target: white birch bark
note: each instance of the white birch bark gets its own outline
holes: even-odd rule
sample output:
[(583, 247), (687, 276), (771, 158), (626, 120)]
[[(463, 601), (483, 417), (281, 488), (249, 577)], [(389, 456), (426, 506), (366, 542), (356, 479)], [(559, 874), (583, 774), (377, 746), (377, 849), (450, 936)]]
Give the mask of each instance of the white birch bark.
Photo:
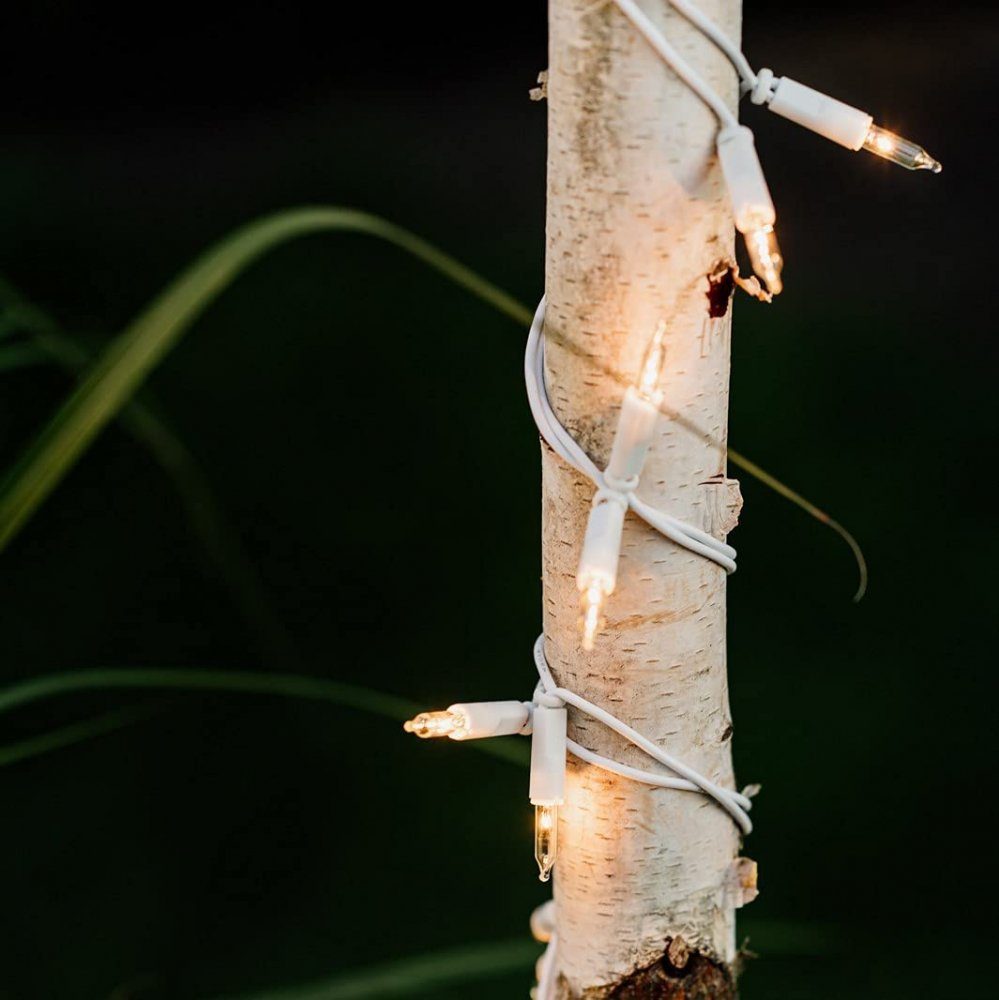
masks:
[[(602, 468), (606, 461), (623, 387), (634, 380), (644, 349), (660, 318), (668, 323), (664, 410), (676, 411), (677, 419), (661, 418), (639, 492), (648, 501), (722, 538), (735, 524), (740, 504), (737, 484), (725, 478), (730, 316), (708, 320), (707, 274), (734, 253), (731, 215), (714, 151), (715, 119), (705, 106), (665, 67), (613, 4), (582, 0), (550, 0), (549, 125), (547, 236), (547, 361), (551, 401), (560, 419)], [(726, 667), (725, 571), (667, 541), (628, 514), (616, 591), (607, 603), (607, 624), (590, 655), (580, 649), (575, 571), (594, 488), (543, 446), (543, 532), (544, 622), (547, 656), (558, 681), (610, 710), (716, 782), (734, 787)], [(703, 795), (653, 788), (611, 776), (570, 758), (567, 802), (563, 808), (555, 886), (560, 997), (600, 997), (624, 977), (662, 957), (666, 939), (676, 937), (724, 964), (734, 960), (734, 912), (725, 897), (725, 879), (739, 848), (738, 831), (727, 814)], [(734, 107), (737, 99), (737, 78), (725, 59), (663, 0), (642, 0), (642, 6), (683, 54)], [(644, 768), (649, 759), (601, 726), (570, 710), (570, 737), (598, 752)], [(701, 8), (735, 39), (740, 35), (741, 0), (700, 0)]]

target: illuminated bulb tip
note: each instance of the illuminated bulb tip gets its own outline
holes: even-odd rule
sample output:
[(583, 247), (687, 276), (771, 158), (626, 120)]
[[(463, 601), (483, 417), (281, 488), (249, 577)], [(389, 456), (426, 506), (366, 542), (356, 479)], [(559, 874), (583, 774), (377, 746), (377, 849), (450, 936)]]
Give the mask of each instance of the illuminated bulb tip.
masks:
[(582, 648), (588, 652), (594, 651), (595, 637), (599, 627), (599, 606), (595, 605), (590, 605), (585, 609), (583, 621), (583, 629)]
[(783, 287), (781, 276), (783, 265), (783, 259), (773, 226), (769, 225), (762, 225), (748, 231), (744, 234), (745, 243), (753, 270), (765, 283), (771, 295), (778, 295)]
[(404, 730), (409, 733), (413, 733), (423, 739), (449, 736), (465, 727), (465, 717), (460, 713), (448, 711), (423, 712), (404, 723)]
[(658, 404), (658, 385), (660, 380), (665, 359), (665, 346), (664, 341), (666, 330), (666, 325), (664, 321), (660, 321), (646, 350), (643, 360), (637, 388), (639, 395), (648, 402)]
[(539, 869), (539, 878), (543, 883), (549, 880), (557, 858), (558, 806), (554, 804), (536, 805), (535, 818), (535, 856)]
[(863, 148), (873, 153), (910, 170), (928, 170), (934, 173), (941, 173), (942, 165), (932, 157), (919, 145), (878, 126), (872, 124), (863, 143)]
[(593, 582), (583, 590), (581, 601), (582, 609), (582, 648), (588, 652), (593, 650), (595, 637), (602, 624), (602, 609), (607, 590), (597, 582)]

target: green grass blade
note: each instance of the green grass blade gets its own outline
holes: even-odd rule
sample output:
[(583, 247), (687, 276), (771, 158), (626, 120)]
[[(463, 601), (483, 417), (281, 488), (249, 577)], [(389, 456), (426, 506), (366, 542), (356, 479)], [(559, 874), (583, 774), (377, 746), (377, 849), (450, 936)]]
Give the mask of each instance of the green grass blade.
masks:
[(117, 338), (49, 422), (0, 487), (0, 549), (8, 543), (79, 458), (94, 438), (125, 404), (200, 313), (249, 265), (270, 249), (290, 239), (324, 231), (352, 231), (377, 236), (404, 249), (513, 318), (523, 322), (530, 314), (519, 303), (448, 255), (410, 233), (373, 216), (349, 209), (314, 207), (286, 211), (258, 220), (234, 232), (194, 262)]
[[(243, 619), (260, 643), (266, 664), (287, 669), (301, 662), (294, 642), (274, 611), (263, 583), (238, 534), (224, 515), (204, 474), (194, 456), (165, 419), (157, 413), (153, 402), (139, 393), (120, 410), (117, 417), (125, 430), (146, 449), (174, 485), (191, 529), (212, 563)], [(0, 301), (7, 309), (6, 315), (16, 317), (17, 326), (32, 337), (38, 349), (72, 375), (78, 375), (92, 363), (92, 352), (61, 327), (59, 323), (0, 276)]]
[(158, 707), (148, 706), (125, 706), (102, 714), (98, 716), (65, 726), (34, 737), (0, 747), (0, 767), (6, 766), (113, 732), (147, 719), (158, 711)]
[[(402, 698), (356, 685), (304, 675), (191, 669), (136, 668), (94, 669), (46, 675), (24, 680), (0, 689), (0, 715), (40, 700), (86, 690), (152, 689), (159, 690), (244, 693), (306, 699), (326, 702), (401, 722), (418, 712), (420, 707)], [(529, 748), (518, 737), (507, 740), (485, 740), (469, 741), (468, 745), (485, 754), (519, 765), (527, 765)]]
[(838, 534), (846, 543), (852, 552), (858, 568), (858, 586), (853, 598), (854, 602), (860, 602), (866, 594), (868, 579), (868, 568), (863, 551), (856, 539), (846, 528), (814, 504), (743, 455), (729, 448), (728, 457), (731, 462), (783, 497)]
[[(365, 1000), (369, 998), (390, 998), (421, 995), (434, 996), (437, 990), (462, 983), (520, 971), (530, 977), (532, 965), (539, 955), (541, 947), (533, 941), (517, 940), (456, 948), (372, 966), (320, 982), (294, 987), (281, 987), (239, 998), (239, 1000)], [(475, 995), (471, 988), (466, 995)]]

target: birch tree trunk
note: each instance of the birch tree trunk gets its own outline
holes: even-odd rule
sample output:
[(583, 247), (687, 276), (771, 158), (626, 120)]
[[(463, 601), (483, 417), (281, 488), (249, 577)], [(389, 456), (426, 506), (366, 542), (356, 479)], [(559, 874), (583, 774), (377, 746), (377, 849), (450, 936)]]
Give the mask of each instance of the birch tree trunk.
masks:
[[(549, 393), (558, 417), (602, 468), (606, 463), (623, 388), (636, 379), (641, 356), (660, 319), (668, 325), (663, 408), (676, 418), (662, 417), (638, 492), (649, 502), (722, 538), (735, 525), (741, 503), (737, 483), (725, 477), (731, 316), (726, 294), (709, 315), (709, 275), (733, 259), (733, 225), (714, 149), (717, 122), (705, 106), (667, 69), (615, 6), (587, 0), (549, 0), (550, 58), (547, 86), (549, 123), (546, 283), (548, 301), (546, 326)], [(649, 787), (612, 776), (571, 758), (555, 883), (559, 997), (734, 997), (735, 914), (726, 887), (739, 846), (739, 833), (728, 815), (703, 795)], [(715, 564), (674, 545), (628, 514), (616, 590), (607, 603), (607, 623), (590, 655), (580, 649), (575, 571), (594, 488), (543, 446), (543, 553), (545, 650), (558, 682), (607, 708), (717, 783), (734, 787), (726, 671), (726, 573)], [(663, 0), (642, 0), (642, 6), (689, 62), (735, 107), (738, 92), (735, 74), (722, 56)], [(645, 768), (649, 759), (603, 727), (570, 710), (570, 737), (599, 753)], [(701, 8), (733, 38), (740, 37), (740, 0), (699, 0)]]

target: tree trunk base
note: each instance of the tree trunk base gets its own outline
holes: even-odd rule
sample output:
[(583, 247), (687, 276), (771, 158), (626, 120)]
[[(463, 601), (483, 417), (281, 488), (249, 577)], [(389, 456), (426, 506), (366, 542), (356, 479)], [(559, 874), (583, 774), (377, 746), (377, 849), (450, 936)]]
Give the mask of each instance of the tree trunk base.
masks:
[(690, 950), (681, 937), (667, 941), (667, 946), (661, 958), (654, 963), (636, 971), (616, 985), (586, 991), (580, 1000), (737, 1000), (738, 994), (736, 977), (739, 969), (728, 966), (698, 952)]

